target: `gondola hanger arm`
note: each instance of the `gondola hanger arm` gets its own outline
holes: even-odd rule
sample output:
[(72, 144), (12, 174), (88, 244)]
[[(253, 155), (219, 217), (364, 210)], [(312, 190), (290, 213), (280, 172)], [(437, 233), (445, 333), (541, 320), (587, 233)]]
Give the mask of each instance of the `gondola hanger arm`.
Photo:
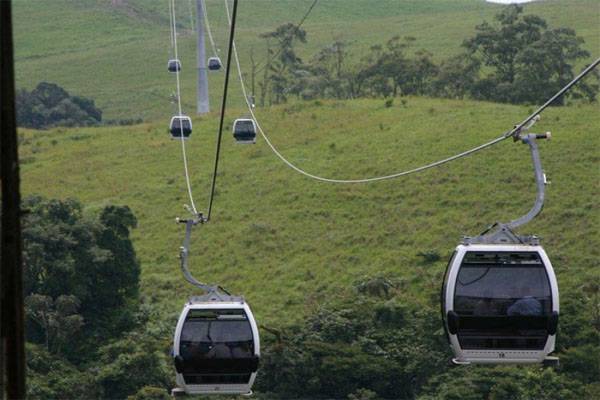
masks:
[(194, 226), (204, 224), (208, 220), (200, 213), (194, 217), (189, 219), (184, 219), (176, 218), (176, 222), (186, 224), (185, 236), (183, 244), (180, 248), (180, 254), (179, 254), (181, 270), (185, 278), (188, 282), (209, 294), (218, 294), (220, 288), (217, 286), (213, 286), (200, 282), (193, 276), (189, 270), (189, 250), (191, 238), (191, 234)]
[(523, 143), (529, 145), (534, 169), (536, 185), (536, 198), (534, 204), (530, 210), (524, 215), (507, 223), (498, 222), (489, 227), (477, 237), (466, 237), (462, 240), (464, 244), (474, 244), (489, 243), (494, 244), (503, 243), (538, 244), (540, 239), (535, 236), (521, 236), (516, 234), (513, 230), (531, 221), (542, 211), (545, 198), (545, 186), (547, 182), (542, 166), (537, 141), (538, 139), (551, 139), (551, 132), (540, 134), (527, 132), (540, 118), (539, 114), (525, 124), (514, 128), (518, 130), (518, 134), (513, 137), (515, 141), (519, 140)]
[(541, 211), (543, 207), (545, 198), (545, 193), (546, 177), (543, 171), (537, 141), (539, 139), (550, 139), (551, 135), (550, 131), (542, 134), (528, 133), (521, 133), (518, 138), (524, 143), (529, 145), (534, 169), (537, 192), (535, 202), (533, 206), (528, 213), (503, 225), (510, 229), (514, 229), (527, 223), (534, 219)]

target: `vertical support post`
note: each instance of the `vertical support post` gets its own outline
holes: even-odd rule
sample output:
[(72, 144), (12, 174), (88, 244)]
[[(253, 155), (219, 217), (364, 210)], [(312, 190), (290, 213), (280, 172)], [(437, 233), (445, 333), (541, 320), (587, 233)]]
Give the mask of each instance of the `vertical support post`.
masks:
[(208, 88), (207, 63), (205, 45), (204, 9), (204, 0), (196, 0), (197, 18), (196, 30), (197, 32), (197, 114), (204, 114), (210, 112)]
[(22, 258), (20, 215), (20, 200), (17, 129), (16, 124), (13, 47), (12, 32), (11, 1), (0, 1), (0, 49), (2, 53), (0, 60), (0, 170), (2, 201), (2, 208), (0, 242), (0, 281), (1, 287), (0, 294), (1, 312), (0, 339), (3, 349), (1, 356), (3, 385), (2, 397), (9, 399), (25, 399), (25, 363), (24, 340), (23, 307)]

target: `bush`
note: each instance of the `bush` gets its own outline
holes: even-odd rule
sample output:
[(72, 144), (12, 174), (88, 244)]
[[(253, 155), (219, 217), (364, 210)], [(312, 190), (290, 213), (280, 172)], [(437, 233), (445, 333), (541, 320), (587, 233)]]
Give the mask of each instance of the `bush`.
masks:
[(40, 82), (35, 89), (30, 92), (24, 89), (19, 90), (16, 97), (17, 117), (18, 126), (37, 129), (45, 129), (58, 126), (89, 126), (98, 125), (102, 119), (102, 111), (95, 107), (94, 101), (85, 97), (72, 96), (65, 90), (54, 83)]

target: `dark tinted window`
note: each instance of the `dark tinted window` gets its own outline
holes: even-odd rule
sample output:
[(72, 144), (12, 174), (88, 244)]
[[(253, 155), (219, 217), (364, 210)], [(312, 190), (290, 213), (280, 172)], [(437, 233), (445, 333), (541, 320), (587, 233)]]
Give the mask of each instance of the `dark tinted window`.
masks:
[(254, 126), (252, 122), (253, 121), (240, 121), (236, 123), (235, 128), (235, 133), (238, 134), (244, 134), (248, 135), (249, 134), (251, 135), (255, 133)]
[(454, 309), (459, 315), (458, 339), (463, 349), (543, 349), (547, 340), (547, 323), (552, 307), (551, 292), (545, 268), (537, 252), (521, 252), (517, 253), (507, 252), (496, 253), (488, 252), (469, 252), (464, 257), (458, 275), (455, 292)]
[(489, 316), (508, 315), (535, 316), (546, 315), (551, 312), (551, 292), (545, 268), (537, 252), (518, 253), (504, 252), (500, 253), (480, 252), (468, 252), (463, 259), (456, 284), (454, 309), (460, 315), (478, 315)]
[(180, 355), (186, 360), (202, 358), (221, 359), (246, 358), (254, 356), (254, 346), (251, 325), (243, 310), (190, 310), (183, 327), (180, 342)]

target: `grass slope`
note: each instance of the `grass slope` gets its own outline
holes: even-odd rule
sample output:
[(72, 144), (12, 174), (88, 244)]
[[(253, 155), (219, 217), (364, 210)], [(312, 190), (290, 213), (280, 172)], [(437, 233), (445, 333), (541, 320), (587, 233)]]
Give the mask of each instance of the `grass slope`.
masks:
[[(438, 294), (446, 259), (463, 234), (477, 234), (494, 221), (505, 221), (527, 212), (536, 194), (528, 147), (509, 140), (473, 156), (418, 175), (373, 184), (335, 185), (315, 182), (293, 172), (273, 156), (262, 139), (254, 146), (235, 146), (229, 134), (225, 138), (212, 222), (193, 231), (191, 267), (198, 279), (221, 283), (233, 292), (246, 296), (262, 324), (283, 324), (297, 320), (328, 296), (366, 275), (386, 274), (403, 280), (417, 302)], [(142, 286), (150, 301), (159, 305), (163, 317), (174, 320), (183, 302), (193, 291), (180, 274), (177, 255), (185, 229), (173, 221), (176, 216), (186, 216), (182, 206), (187, 201), (179, 143), (169, 139), (162, 122), (129, 127), (60, 129), (48, 131), (22, 131), (21, 153), (24, 194), (79, 198), (92, 211), (107, 203), (130, 205), (140, 221), (134, 233), (135, 246), (142, 263)], [(262, 123), (282, 152), (301, 167), (328, 176), (350, 178), (391, 173), (441, 158), (492, 139), (530, 112), (526, 107), (459, 101), (412, 98), (387, 109), (379, 99), (344, 102), (300, 102), (258, 111)], [(520, 232), (540, 234), (557, 271), (562, 297), (577, 292), (583, 283), (599, 279), (600, 241), (598, 167), (600, 114), (596, 105), (548, 109), (536, 129), (554, 131), (553, 141), (540, 143), (543, 165), (552, 184), (548, 187), (546, 207), (540, 217)], [(200, 210), (206, 205), (218, 121), (215, 114), (194, 121), (195, 130), (188, 146), (194, 193)], [(430, 267), (423, 266), (418, 252), (436, 251), (442, 259)]]
[[(123, 0), (123, 6), (115, 8), (109, 0), (14, 0), (14, 6), (17, 83), (19, 87), (31, 88), (43, 80), (57, 83), (75, 94), (93, 98), (104, 111), (107, 119), (127, 118), (164, 119), (169, 117), (168, 97), (174, 89), (174, 78), (165, 72), (165, 65), (169, 55), (168, 0)], [(371, 45), (381, 43), (395, 35), (411, 35), (417, 38), (416, 48), (423, 48), (433, 53), (438, 60), (458, 52), (463, 39), (472, 35), (475, 26), (485, 20), (491, 21), (502, 6), (478, 0), (321, 0), (303, 26), (308, 31), (308, 43), (298, 49), (302, 57), (307, 60), (319, 49), (337, 39), (350, 40), (355, 58), (360, 58)], [(271, 30), (283, 23), (298, 22), (313, 0), (255, 0), (240, 2), (237, 40), (241, 53), (243, 68), (249, 72), (251, 48), (259, 62), (264, 54), (264, 42), (257, 35)], [(524, 5), (526, 12), (543, 16), (551, 27), (572, 27), (587, 41), (585, 47), (596, 59), (600, 46), (600, 3), (595, 0), (545, 0)], [(182, 84), (185, 109), (192, 113), (195, 102), (195, 37), (191, 29), (189, 0), (178, 0), (177, 7), (180, 36), (180, 57), (184, 66)], [(208, 12), (217, 42), (224, 55), (228, 33), (223, 3), (219, 0), (207, 0)], [(220, 102), (223, 73), (213, 73), (210, 84), (213, 108)]]

